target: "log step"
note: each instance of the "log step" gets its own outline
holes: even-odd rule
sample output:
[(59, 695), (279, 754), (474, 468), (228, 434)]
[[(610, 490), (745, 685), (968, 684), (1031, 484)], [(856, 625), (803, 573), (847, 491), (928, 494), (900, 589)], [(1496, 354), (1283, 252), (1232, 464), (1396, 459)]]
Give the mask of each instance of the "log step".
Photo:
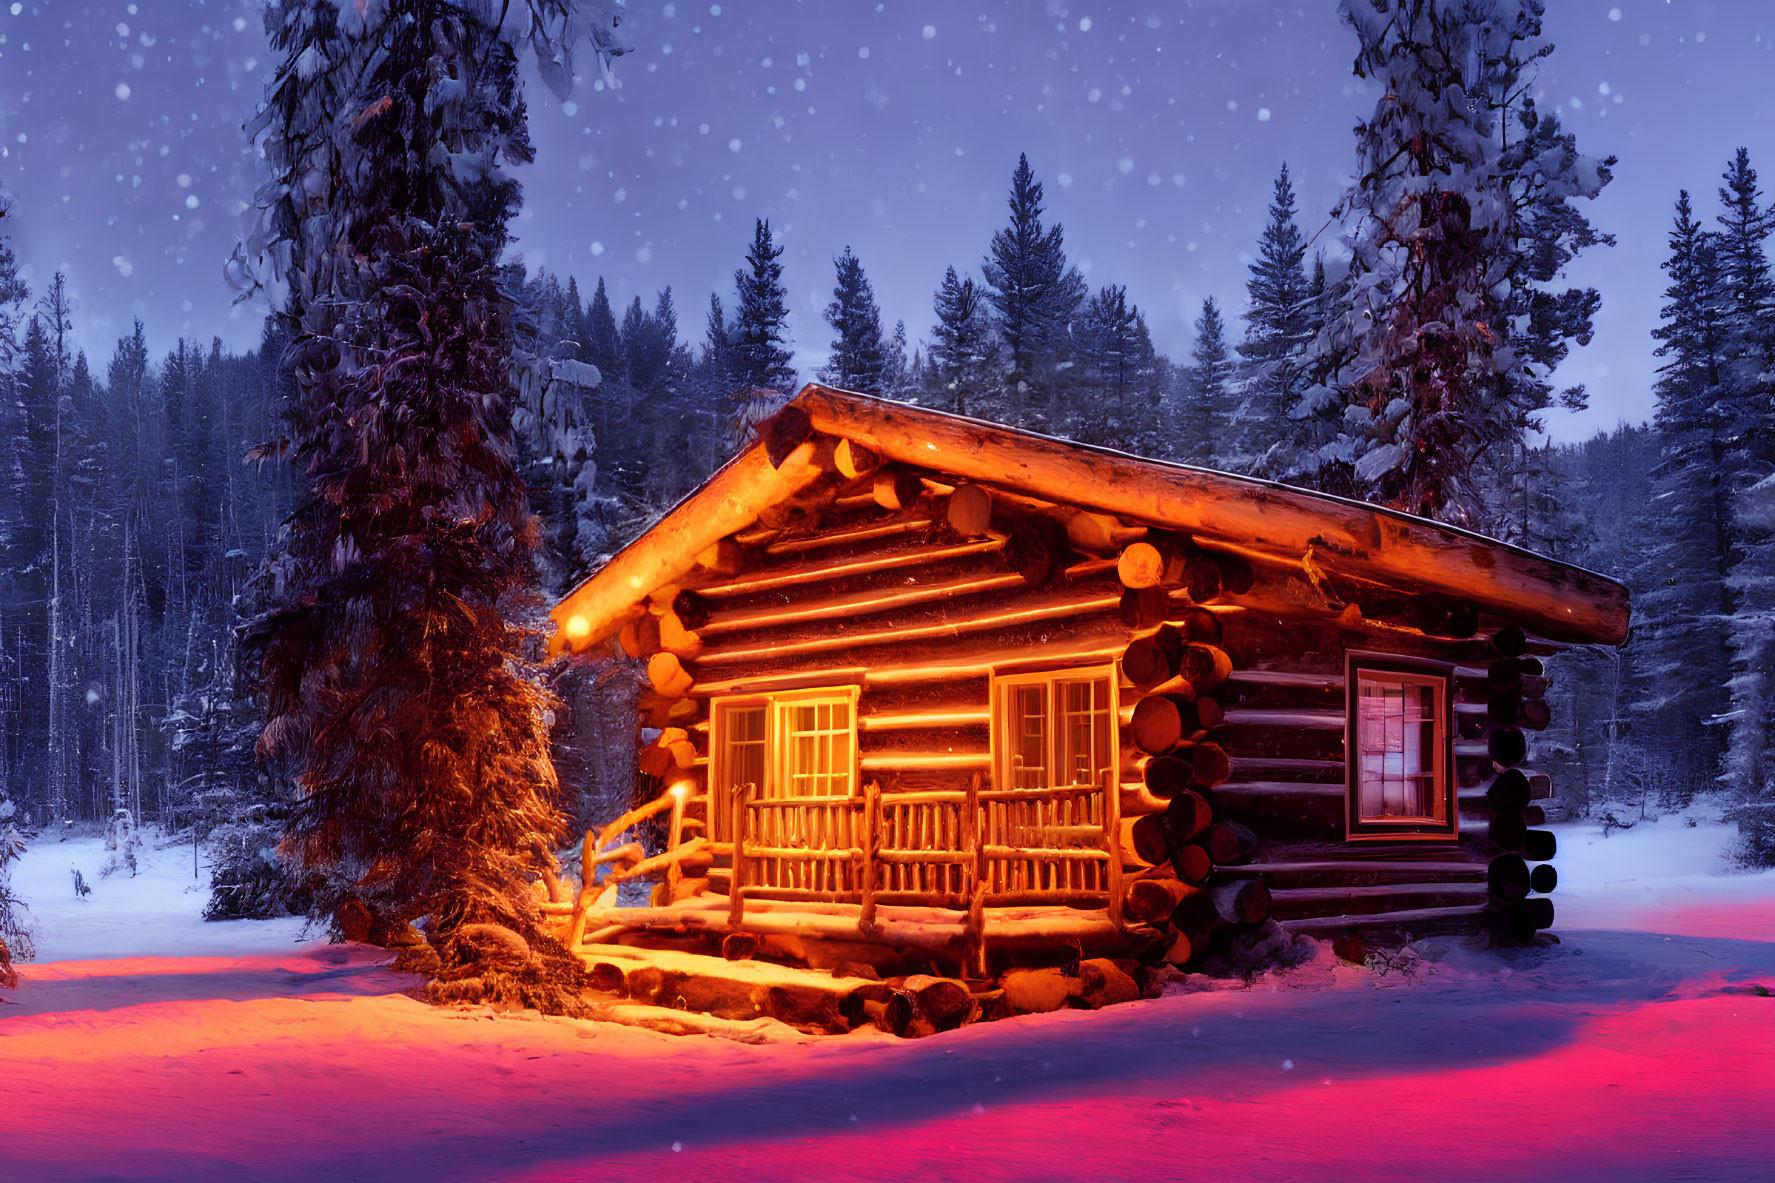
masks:
[(1479, 927), (1481, 919), (1480, 908), (1471, 905), (1412, 909), (1397, 911), (1305, 917), (1280, 922), (1283, 928), (1294, 934), (1329, 938), (1349, 929), (1366, 930), (1392, 929), (1405, 931), (1415, 937), (1440, 933), (1466, 931)]
[(866, 991), (880, 990), (881, 983), (858, 977), (838, 977), (830, 973), (753, 960), (732, 960), (703, 954), (621, 945), (587, 944), (576, 950), (587, 969), (593, 988), (641, 1002), (707, 1014), (730, 1021), (772, 1017), (804, 1031), (840, 1033), (856, 1025), (864, 1012), (860, 999)]
[(1475, 909), (1485, 904), (1490, 896), (1484, 881), (1473, 883), (1433, 881), (1400, 883), (1282, 889), (1272, 891), (1272, 914), (1279, 920), (1315, 918), (1331, 915), (1354, 915), (1469, 906)]

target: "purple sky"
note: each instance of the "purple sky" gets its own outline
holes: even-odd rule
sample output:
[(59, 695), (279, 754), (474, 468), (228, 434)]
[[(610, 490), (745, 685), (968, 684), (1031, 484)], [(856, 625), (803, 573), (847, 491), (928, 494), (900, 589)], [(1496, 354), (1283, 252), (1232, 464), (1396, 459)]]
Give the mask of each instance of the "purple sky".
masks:
[[(1242, 308), (1245, 273), (1277, 165), (1291, 163), (1308, 235), (1320, 231), (1353, 163), (1352, 123), (1374, 100), (1348, 72), (1354, 44), (1329, 3), (1211, 0), (984, 0), (968, 6), (922, 0), (644, 0), (624, 20), (638, 52), (617, 62), (618, 91), (583, 87), (566, 106), (531, 87), (538, 164), (524, 172), (528, 203), (517, 229), (526, 259), (592, 284), (602, 272), (617, 302), (673, 285), (685, 337), (698, 338), (710, 290), (727, 300), (755, 215), (769, 216), (782, 238), (802, 376), (822, 358), (829, 332), (818, 315), (832, 289), (831, 256), (852, 245), (872, 278), (887, 321), (904, 318), (915, 341), (929, 333), (931, 295), (947, 264), (974, 270), (1005, 213), (1004, 197), (1018, 151), (1028, 152), (1073, 256), (1091, 284), (1122, 283), (1145, 309), (1159, 347), (1182, 358), (1203, 296)], [(158, 352), (181, 333), (246, 345), (257, 339), (259, 310), (232, 308), (220, 272), (257, 173), (239, 131), (270, 72), (256, 0), (0, 0), (0, 179), (17, 198), (10, 230), (35, 287), (59, 266), (72, 277), (81, 341), (100, 365), (133, 315), (143, 317)], [(1586, 152), (1621, 156), (1614, 182), (1588, 213), (1621, 243), (1580, 262), (1570, 279), (1599, 286), (1605, 299), (1595, 340), (1558, 377), (1590, 385), (1592, 410), (1551, 417), (1550, 432), (1565, 439), (1648, 414), (1664, 239), (1676, 190), (1687, 185), (1710, 217), (1720, 168), (1741, 143), (1775, 186), (1775, 133), (1764, 119), (1775, 61), (1775, 5), (1759, 0), (1551, 0), (1547, 31), (1558, 47), (1541, 74), (1544, 107), (1558, 106)]]

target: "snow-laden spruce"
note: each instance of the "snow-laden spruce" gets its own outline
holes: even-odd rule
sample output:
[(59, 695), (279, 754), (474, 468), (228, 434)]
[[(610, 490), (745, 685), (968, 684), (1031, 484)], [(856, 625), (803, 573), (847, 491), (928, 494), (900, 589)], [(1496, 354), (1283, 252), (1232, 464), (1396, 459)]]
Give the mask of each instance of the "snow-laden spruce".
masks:
[[(496, 999), (559, 1010), (576, 1007), (577, 962), (542, 929), (533, 888), (556, 871), (552, 848), (565, 830), (543, 722), (550, 700), (520, 668), (521, 630), (509, 622), (535, 586), (535, 533), (513, 433), (513, 330), (498, 284), (499, 259), (521, 197), (507, 167), (532, 159), (519, 80), (520, 50), (534, 49), (542, 75), (560, 92), (570, 83), (576, 39), (604, 58), (615, 50), (616, 11), (606, 3), (530, 0), (527, 6), (477, 0), (432, 4), (285, 0), (266, 9), (267, 34), (282, 60), (251, 130), (272, 173), (232, 273), (241, 284), (270, 288), (293, 337), (286, 361), (297, 387), (289, 425), (308, 488), (292, 520), (289, 578), (277, 602), (246, 631), (267, 713), (260, 751), (298, 790), (285, 844), (317, 915), (351, 937), (412, 945), (410, 922), (423, 919), (429, 939), (409, 948), (407, 965), (433, 977), (435, 999)], [(525, 409), (548, 419), (547, 388), (577, 389), (590, 373), (531, 364), (548, 382), (524, 391)]]
[[(1611, 240), (1595, 231), (1572, 202), (1595, 197), (1610, 178), (1612, 159), (1582, 156), (1554, 113), (1541, 111), (1533, 98), (1539, 62), (1553, 50), (1541, 37), (1542, 0), (1343, 0), (1340, 11), (1359, 39), (1356, 75), (1373, 81), (1381, 96), (1358, 129), (1358, 177), (1339, 205), (1351, 264), (1328, 302), (1333, 311), (1313, 347), (1314, 379), (1294, 410), (1314, 432), (1290, 467), (1326, 487), (1447, 520), (1498, 530), (1508, 522), (1490, 486), (1554, 399), (1550, 375), (1573, 341), (1587, 342), (1599, 297), (1593, 289), (1548, 287), (1579, 250)], [(1582, 406), (1581, 387), (1561, 395), (1563, 405)]]

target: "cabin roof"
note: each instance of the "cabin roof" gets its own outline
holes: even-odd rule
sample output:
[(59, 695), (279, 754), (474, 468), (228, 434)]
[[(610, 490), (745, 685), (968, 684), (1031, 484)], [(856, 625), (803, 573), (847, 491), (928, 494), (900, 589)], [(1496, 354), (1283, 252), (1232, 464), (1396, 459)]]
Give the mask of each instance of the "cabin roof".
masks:
[(752, 524), (761, 512), (792, 497), (825, 475), (815, 442), (822, 437), (847, 439), (893, 462), (1158, 528), (1186, 532), (1207, 547), (1364, 580), (1381, 586), (1462, 600), (1556, 641), (1621, 644), (1629, 631), (1629, 592), (1612, 579), (1469, 531), (1387, 508), (1254, 478), (1137, 456), (893, 401), (808, 383), (747, 447), (563, 598), (550, 614), (558, 625), (554, 651), (583, 649), (614, 634), (649, 595), (682, 579), (705, 549)]

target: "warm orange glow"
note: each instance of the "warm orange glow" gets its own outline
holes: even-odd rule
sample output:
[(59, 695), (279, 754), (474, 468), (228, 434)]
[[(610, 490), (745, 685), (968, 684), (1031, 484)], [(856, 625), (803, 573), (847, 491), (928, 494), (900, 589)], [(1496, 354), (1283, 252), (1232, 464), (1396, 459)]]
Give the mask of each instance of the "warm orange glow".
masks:
[(670, 792), (677, 798), (682, 799), (689, 793), (691, 786), (688, 782), (681, 781), (671, 786)]
[(591, 630), (590, 621), (583, 615), (575, 614), (567, 619), (565, 626), (566, 633), (572, 638), (581, 639), (587, 636)]

